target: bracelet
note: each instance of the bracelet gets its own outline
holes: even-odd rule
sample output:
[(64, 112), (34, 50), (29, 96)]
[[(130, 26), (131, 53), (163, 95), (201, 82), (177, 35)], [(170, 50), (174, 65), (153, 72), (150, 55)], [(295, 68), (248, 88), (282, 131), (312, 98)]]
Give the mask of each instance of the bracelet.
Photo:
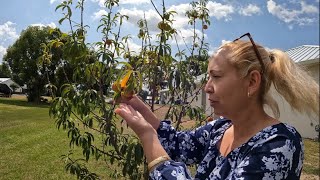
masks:
[(148, 164), (148, 169), (150, 173), (154, 168), (155, 166), (163, 162), (171, 159), (170, 157), (166, 156), (161, 156), (157, 158), (152, 161)]

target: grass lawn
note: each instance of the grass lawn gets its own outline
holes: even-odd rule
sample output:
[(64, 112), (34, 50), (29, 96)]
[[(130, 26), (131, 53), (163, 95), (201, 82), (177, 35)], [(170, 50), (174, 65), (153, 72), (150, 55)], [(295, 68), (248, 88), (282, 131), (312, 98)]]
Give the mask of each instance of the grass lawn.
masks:
[(319, 172), (320, 170), (319, 165), (320, 167), (319, 160), (320, 155), (319, 152), (320, 148), (319, 146), (319, 142), (316, 142), (312, 140), (306, 139), (304, 139), (305, 151), (305, 157), (304, 161), (303, 172), (306, 174), (311, 174), (319, 176)]
[[(27, 103), (23, 98), (14, 97), (12, 98), (0, 98), (0, 179), (56, 179), (75, 179), (77, 178), (64, 171), (64, 163), (59, 156), (67, 153), (69, 149), (68, 145), (69, 143), (66, 132), (59, 130), (55, 127), (54, 120), (49, 118), (48, 113), (49, 105), (40, 105)], [(305, 157), (303, 173), (309, 180), (309, 177), (317, 177), (319, 172), (319, 143), (314, 141), (305, 139)], [(106, 174), (112, 170), (101, 162), (94, 162), (88, 164), (88, 168), (99, 175)], [(106, 176), (102, 176), (103, 179), (111, 179)], [(81, 152), (75, 152), (80, 156)]]
[[(64, 163), (60, 157), (63, 154), (67, 154), (69, 150), (67, 134), (63, 130), (59, 130), (55, 127), (54, 120), (49, 118), (48, 113), (49, 105), (43, 105), (31, 104), (19, 99), (9, 98), (0, 98), (0, 165), (0, 179), (51, 179), (77, 179), (64, 170)], [(104, 173), (111, 170), (101, 163), (93, 162), (88, 166), (91, 171), (98, 173)], [(74, 153), (80, 156), (81, 152), (79, 151)]]

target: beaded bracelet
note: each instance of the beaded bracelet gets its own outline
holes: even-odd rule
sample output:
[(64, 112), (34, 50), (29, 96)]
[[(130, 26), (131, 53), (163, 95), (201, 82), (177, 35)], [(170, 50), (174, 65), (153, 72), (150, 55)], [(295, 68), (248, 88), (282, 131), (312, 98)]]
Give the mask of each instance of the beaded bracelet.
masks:
[(161, 156), (157, 158), (152, 161), (148, 164), (148, 169), (150, 173), (154, 168), (155, 167), (157, 167), (155, 166), (165, 161), (170, 160), (170, 157), (166, 156)]

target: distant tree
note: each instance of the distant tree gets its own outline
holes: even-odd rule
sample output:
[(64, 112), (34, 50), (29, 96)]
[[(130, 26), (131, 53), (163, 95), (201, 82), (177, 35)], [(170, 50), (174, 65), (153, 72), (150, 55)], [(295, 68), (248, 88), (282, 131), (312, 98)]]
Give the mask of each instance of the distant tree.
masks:
[(0, 78), (11, 78), (12, 76), (9, 66), (5, 63), (2, 63), (4, 64), (0, 65)]
[[(40, 102), (40, 95), (45, 92), (45, 85), (48, 81), (46, 80), (49, 78), (53, 79), (53, 73), (56, 67), (56, 63), (51, 63), (49, 67), (48, 65), (45, 70), (37, 67), (37, 59), (42, 53), (41, 47), (41, 43), (48, 43), (51, 38), (52, 40), (52, 35), (49, 34), (50, 27), (45, 27), (31, 26), (24, 30), (14, 44), (7, 49), (7, 54), (4, 56), (3, 61), (8, 64), (12, 72), (12, 77), (14, 81), (21, 85), (27, 84), (27, 88), (26, 93), (27, 93), (28, 101), (35, 102)], [(45, 75), (46, 70), (52, 72), (47, 76)]]

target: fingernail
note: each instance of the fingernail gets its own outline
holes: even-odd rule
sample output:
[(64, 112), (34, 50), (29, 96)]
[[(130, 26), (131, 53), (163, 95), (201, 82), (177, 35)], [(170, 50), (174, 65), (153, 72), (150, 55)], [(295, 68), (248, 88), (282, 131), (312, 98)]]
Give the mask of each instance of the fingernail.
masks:
[(117, 108), (118, 109), (116, 109), (113, 111), (117, 114), (119, 114), (121, 110)]

